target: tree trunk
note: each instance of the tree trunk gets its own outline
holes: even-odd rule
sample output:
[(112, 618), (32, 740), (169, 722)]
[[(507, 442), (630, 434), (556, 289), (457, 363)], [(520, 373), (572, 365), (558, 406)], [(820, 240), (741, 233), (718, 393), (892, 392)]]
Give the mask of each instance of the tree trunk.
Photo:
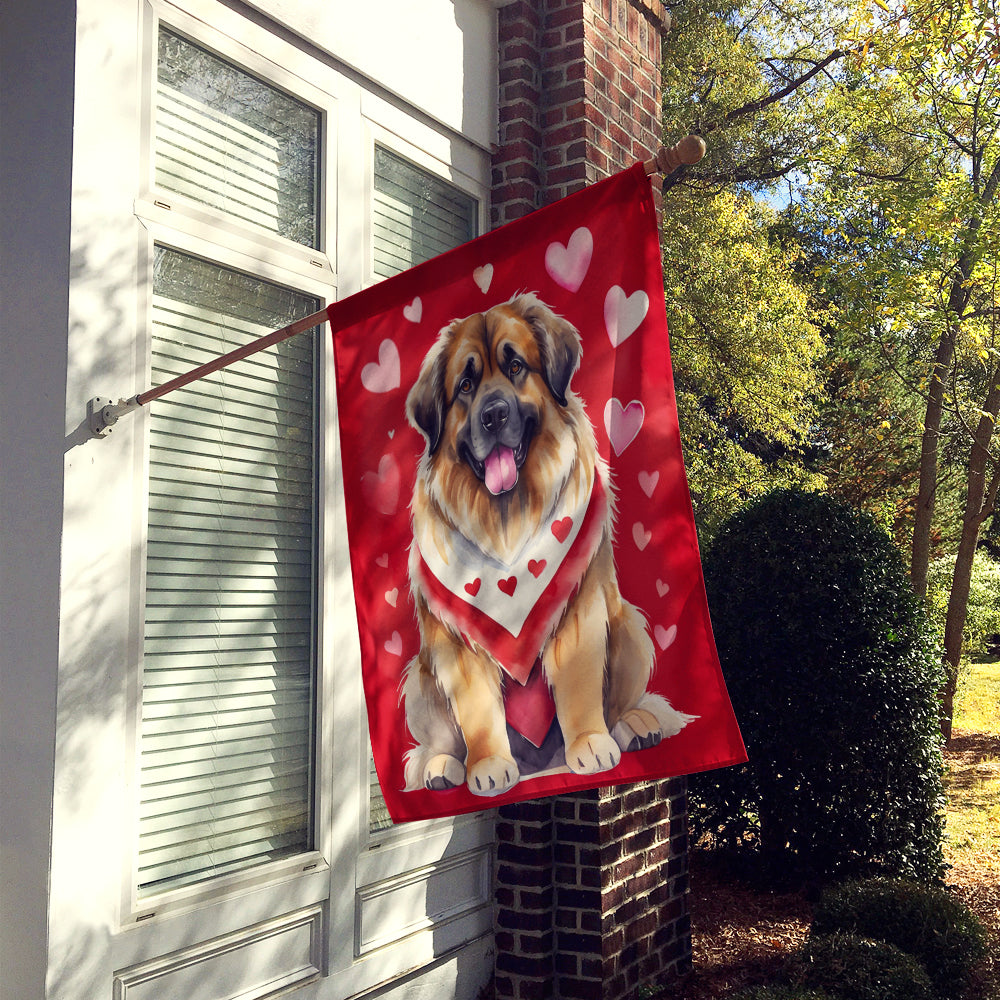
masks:
[[(946, 740), (951, 738), (954, 705), (974, 560), (982, 523), (993, 513), (1000, 476), (1000, 464), (990, 458), (989, 449), (1000, 402), (1000, 374), (995, 372), (974, 437), (968, 467), (967, 491), (962, 528), (950, 593), (945, 626), (944, 645), (945, 685), (941, 693), (942, 733)], [(994, 467), (992, 478), (987, 481), (991, 463)]]
[(918, 491), (912, 539), (910, 573), (911, 583), (916, 593), (922, 598), (926, 596), (927, 580), (930, 557), (930, 545), (937, 481), (937, 468), (938, 442), (944, 402), (944, 378), (952, 363), (955, 347), (955, 329), (950, 323), (937, 348), (930, 379), (921, 444)]

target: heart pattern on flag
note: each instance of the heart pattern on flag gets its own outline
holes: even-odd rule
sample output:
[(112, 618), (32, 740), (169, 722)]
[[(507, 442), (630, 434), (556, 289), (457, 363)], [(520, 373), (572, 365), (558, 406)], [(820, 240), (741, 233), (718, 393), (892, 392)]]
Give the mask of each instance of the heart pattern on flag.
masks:
[(395, 608), (397, 604), (399, 592), (398, 588), (393, 588), (390, 590), (385, 592), (384, 596), (386, 601), (391, 607)]
[(636, 437), (641, 429), (645, 418), (645, 409), (640, 400), (633, 400), (624, 406), (617, 398), (612, 397), (606, 405), (604, 413), (604, 424), (611, 444), (616, 455), (620, 456)]
[(465, 591), (473, 598), (477, 596), (480, 590), (482, 582), (480, 578), (477, 578), (471, 582), (465, 584), (464, 587)]
[(366, 472), (362, 478), (362, 489), (367, 500), (379, 512), (388, 515), (394, 515), (398, 507), (400, 487), (400, 474), (398, 466), (394, 458), (387, 454), (380, 460), (377, 472)]
[(654, 629), (654, 636), (658, 645), (661, 650), (665, 650), (673, 643), (676, 638), (678, 629), (676, 624), (665, 629), (662, 625), (656, 625)]
[(473, 280), (483, 294), (487, 293), (491, 285), (494, 274), (494, 268), (492, 264), (486, 264), (475, 269), (473, 273)]
[(388, 553), (383, 553), (381, 556), (377, 557), (375, 561), (377, 566), (381, 568), (388, 568), (389, 562), (389, 557)]
[(638, 475), (638, 481), (641, 489), (648, 498), (652, 498), (654, 492), (659, 481), (660, 473), (657, 471), (651, 473), (642, 471)]
[(500, 579), (497, 583), (498, 588), (509, 597), (513, 596), (517, 586), (517, 579), (515, 575), (510, 577)]
[(394, 630), (391, 637), (384, 644), (385, 651), (392, 655), (401, 656), (403, 648), (401, 634), (396, 630)]
[(649, 299), (646, 292), (640, 289), (628, 296), (620, 286), (614, 285), (607, 293), (604, 306), (604, 316), (606, 329), (612, 346), (616, 348), (635, 332), (647, 315), (649, 307)]
[(538, 560), (530, 559), (528, 563), (528, 568), (531, 575), (537, 578), (543, 573), (548, 562), (544, 559)]
[(552, 534), (556, 537), (559, 542), (564, 542), (568, 536), (573, 525), (572, 518), (568, 516), (552, 522), (551, 528)]
[(404, 318), (408, 321), (415, 324), (419, 323), (422, 317), (422, 303), (421, 299), (418, 295), (409, 304), (404, 307), (403, 312)]
[(656, 579), (656, 588), (658, 596), (662, 598), (666, 596), (670, 589), (669, 585), (665, 583), (660, 579)]
[(581, 286), (589, 268), (594, 248), (592, 233), (587, 227), (580, 227), (572, 233), (566, 245), (556, 242), (549, 244), (545, 254), (545, 267), (547, 272), (558, 285), (571, 292), (577, 292)]
[(649, 543), (652, 537), (651, 531), (645, 528), (641, 522), (636, 522), (633, 526), (632, 535), (633, 533), (633, 540), (640, 551), (644, 550)]
[(397, 348), (393, 341), (387, 338), (383, 340), (379, 347), (378, 361), (367, 364), (363, 367), (361, 374), (362, 385), (369, 391), (373, 393), (385, 393), (400, 387), (400, 360)]

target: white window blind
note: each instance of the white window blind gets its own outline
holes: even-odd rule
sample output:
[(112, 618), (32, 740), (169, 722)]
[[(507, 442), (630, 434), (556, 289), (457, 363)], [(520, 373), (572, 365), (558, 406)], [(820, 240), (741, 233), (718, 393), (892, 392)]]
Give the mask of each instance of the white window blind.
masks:
[[(417, 167), (381, 146), (375, 146), (373, 235), (374, 273), (381, 278), (387, 278), (470, 240), (478, 234), (478, 216), (476, 200), (456, 187)], [(369, 831), (375, 833), (392, 825), (369, 753)]]
[[(138, 862), (140, 895), (191, 883), (311, 848), (314, 694), (315, 426), (315, 330), (286, 341), (156, 401), (150, 408), (150, 458), (144, 652), (142, 677), (141, 792)], [(158, 246), (154, 264), (152, 381), (155, 385), (317, 309), (315, 298)]]
[(155, 115), (155, 182), (158, 188), (225, 212), (229, 217), (314, 248), (318, 238), (317, 214), (320, 114), (306, 105), (161, 26), (160, 33)]

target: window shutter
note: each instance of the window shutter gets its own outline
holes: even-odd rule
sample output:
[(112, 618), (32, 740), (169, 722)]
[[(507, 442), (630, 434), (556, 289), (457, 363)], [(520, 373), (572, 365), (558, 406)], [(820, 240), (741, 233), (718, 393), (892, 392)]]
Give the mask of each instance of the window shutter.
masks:
[[(383, 148), (376, 145), (373, 212), (373, 245), (374, 273), (381, 278), (387, 278), (468, 241), (478, 235), (477, 201), (462, 191)], [(369, 826), (372, 833), (392, 826), (369, 752)]]
[[(150, 456), (145, 629), (142, 679), (141, 802), (138, 861), (140, 895), (195, 882), (311, 848), (312, 735), (314, 710), (315, 408), (315, 331), (288, 340), (168, 395), (150, 406)], [(317, 309), (319, 303), (304, 295), (158, 246), (154, 264), (152, 381), (155, 385)]]

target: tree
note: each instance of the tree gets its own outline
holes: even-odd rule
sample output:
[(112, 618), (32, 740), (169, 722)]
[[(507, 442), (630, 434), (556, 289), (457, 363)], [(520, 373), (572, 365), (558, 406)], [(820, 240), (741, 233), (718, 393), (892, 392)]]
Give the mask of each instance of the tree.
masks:
[[(923, 367), (913, 387), (923, 399), (918, 485), (912, 535), (910, 573), (915, 592), (925, 595), (945, 440), (966, 453), (956, 562), (943, 636), (948, 677), (943, 693), (942, 729), (949, 734), (972, 565), (982, 527), (993, 515), (1000, 475), (992, 440), (1000, 399), (1000, 372), (997, 333), (997, 241), (1000, 231), (1000, 25), (994, 0), (959, 2), (917, 0), (902, 7), (878, 2), (879, 17), (857, 27), (867, 56), (827, 98), (841, 141), (821, 144), (822, 158), (813, 168), (813, 191), (843, 242), (829, 268), (855, 301), (868, 301), (869, 309), (852, 317), (892, 364), (903, 354), (920, 352)], [(899, 370), (913, 374), (913, 365), (899, 364)]]
[[(777, 226), (776, 210), (754, 195), (793, 172), (802, 161), (801, 131), (816, 129), (811, 120), (815, 82), (843, 53), (825, 49), (831, 34), (822, 3), (781, 6), (716, 0), (673, 4), (674, 25), (666, 44), (663, 110), (665, 132), (672, 136), (693, 130), (710, 138), (709, 153), (696, 169), (676, 171), (669, 179), (663, 229), (666, 293), (681, 429), (699, 531), (705, 538), (739, 505), (775, 486), (816, 481), (805, 464), (821, 384), (824, 347), (796, 265), (797, 247)], [(794, 17), (795, 37), (785, 29)]]

